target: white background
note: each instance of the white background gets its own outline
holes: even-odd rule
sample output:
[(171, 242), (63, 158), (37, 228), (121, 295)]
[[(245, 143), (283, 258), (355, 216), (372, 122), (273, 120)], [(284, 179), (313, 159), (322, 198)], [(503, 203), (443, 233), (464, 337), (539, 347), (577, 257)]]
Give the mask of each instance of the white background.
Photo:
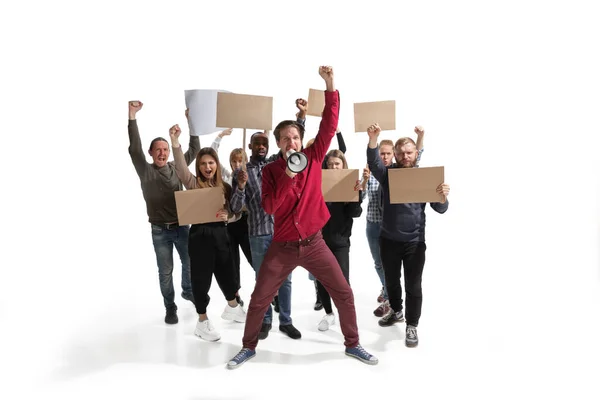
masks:
[[(235, 1), (7, 2), (0, 5), (0, 32), (2, 36), (1, 117), (5, 162), (2, 190), (4, 213), (0, 301), (1, 398), (95, 398), (237, 399), (388, 396), (414, 398), (598, 398), (599, 314), (599, 190), (597, 145), (599, 100), (598, 19), (590, 1), (323, 2), (308, 0), (299, 2)], [(315, 330), (322, 313), (311, 311), (315, 296), (306, 272), (298, 268), (293, 279), (293, 318), (304, 337), (295, 343), (277, 332), (277, 322), (270, 337), (259, 344), (257, 357), (238, 371), (226, 371), (223, 364), (240, 349), (243, 325), (229, 326), (219, 318), (224, 302), (215, 283), (209, 313), (224, 336), (219, 343), (206, 343), (193, 336), (195, 312), (178, 297), (180, 324), (165, 327), (150, 232), (139, 182), (127, 152), (127, 100), (140, 99), (146, 104), (138, 117), (144, 148), (155, 136), (166, 136), (172, 123), (184, 125), (184, 89), (215, 88), (274, 97), (274, 122), (294, 117), (294, 99), (308, 96), (308, 89), (324, 87), (316, 68), (332, 64), (341, 98), (341, 122), (351, 168), (363, 168), (367, 135), (353, 132), (352, 103), (396, 99), (397, 132), (385, 132), (381, 138), (407, 136), (418, 123), (426, 129), (422, 166), (444, 165), (451, 190), (449, 211), (443, 216), (428, 209), (424, 302), (418, 349), (405, 348), (403, 326), (381, 329), (372, 313), (379, 288), (364, 234), (364, 216), (356, 221), (352, 239), (351, 272), (362, 344), (381, 359), (376, 368), (345, 358), (338, 324), (326, 335)], [(243, 296), (248, 301), (254, 277), (247, 263), (242, 264)], [(222, 142), (222, 156), (242, 143), (238, 129)], [(315, 135), (319, 119), (310, 117), (308, 138)], [(214, 136), (200, 138), (208, 147)]]

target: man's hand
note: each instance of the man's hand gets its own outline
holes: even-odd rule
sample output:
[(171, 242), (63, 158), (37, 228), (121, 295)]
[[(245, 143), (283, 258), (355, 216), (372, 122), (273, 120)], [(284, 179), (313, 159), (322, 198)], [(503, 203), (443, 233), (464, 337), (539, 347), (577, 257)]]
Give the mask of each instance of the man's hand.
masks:
[(424, 129), (423, 127), (419, 125), (420, 126), (415, 126), (414, 131), (418, 136), (420, 136), (424, 134)]
[(217, 218), (225, 222), (228, 220), (228, 213), (226, 209), (222, 209), (218, 211), (216, 215)]
[(178, 140), (181, 133), (181, 130), (177, 123), (169, 129), (169, 134), (171, 141), (171, 143), (173, 147), (179, 147), (179, 140)]
[(450, 188), (448, 184), (442, 183), (437, 188), (436, 192), (441, 195), (443, 196), (443, 201), (441, 201), (441, 203), (445, 203), (447, 199), (447, 195), (449, 194)]
[(299, 111), (296, 115), (296, 117), (300, 119), (304, 119), (306, 118), (307, 108), (308, 103), (305, 99), (299, 98), (297, 99), (296, 100), (296, 107), (297, 107)]
[(374, 124), (369, 126), (367, 130), (367, 133), (369, 137), (369, 143), (368, 147), (373, 149), (378, 147), (378, 138), (381, 131), (381, 129), (377, 123)]
[(381, 129), (377, 123), (374, 124), (369, 126), (367, 130), (368, 135), (370, 139), (378, 139)]
[(136, 113), (143, 108), (143, 103), (140, 101), (129, 101), (129, 119), (132, 120), (136, 119)]
[(244, 190), (245, 188), (245, 186), (248, 180), (248, 175), (246, 171), (242, 169), (237, 172), (237, 178), (238, 186), (239, 190)]
[(370, 176), (370, 171), (367, 164), (367, 166), (363, 170), (362, 178), (361, 180), (357, 180), (354, 188), (355, 192), (360, 190), (365, 191), (368, 180)]
[(293, 178), (298, 174), (293, 172), (288, 168), (290, 167), (286, 167), (286, 170), (285, 171), (288, 176), (293, 179)]
[(189, 108), (186, 108), (185, 113), (186, 121), (187, 119), (189, 124)]
[(319, 69), (319, 75), (325, 80), (326, 86), (326, 90), (330, 92), (331, 92), (335, 91), (334, 78), (333, 68), (329, 66), (320, 66)]
[(363, 180), (362, 190), (365, 190), (366, 188), (367, 183), (370, 177), (371, 173), (369, 168), (368, 165), (363, 169), (362, 181)]
[(326, 82), (329, 81), (333, 80), (334, 74), (333, 75), (333, 70), (331, 66), (320, 66), (319, 69), (319, 74)]

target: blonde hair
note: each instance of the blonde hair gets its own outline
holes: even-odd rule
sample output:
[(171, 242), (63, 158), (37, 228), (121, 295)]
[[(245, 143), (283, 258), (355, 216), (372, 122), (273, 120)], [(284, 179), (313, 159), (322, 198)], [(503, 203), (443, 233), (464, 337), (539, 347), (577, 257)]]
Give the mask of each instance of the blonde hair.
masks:
[(394, 144), (392, 140), (386, 139), (380, 142), (379, 146), (388, 145), (394, 147)]
[(245, 165), (248, 161), (246, 152), (241, 148), (236, 148), (231, 151), (229, 159), (230, 165), (233, 168), (232, 164), (234, 160), (238, 158), (238, 157), (242, 158), (242, 163)]
[(337, 149), (336, 149), (329, 151), (326, 156), (326, 159), (333, 157), (339, 158), (341, 161), (342, 159), (343, 169), (347, 169), (348, 167), (346, 159), (344, 154), (341, 150)]
[(401, 147), (402, 147), (407, 144), (410, 143), (416, 146), (416, 144), (413, 139), (412, 139), (408, 137), (404, 137), (399, 139), (398, 139), (394, 145), (394, 149)]

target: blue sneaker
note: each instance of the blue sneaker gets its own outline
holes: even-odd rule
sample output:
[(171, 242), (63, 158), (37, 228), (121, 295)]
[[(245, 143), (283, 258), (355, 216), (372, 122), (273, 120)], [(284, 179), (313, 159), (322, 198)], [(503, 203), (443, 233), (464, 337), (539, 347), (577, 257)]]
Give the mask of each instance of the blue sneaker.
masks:
[(228, 362), (227, 367), (229, 369), (233, 369), (237, 368), (247, 361), (255, 356), (256, 354), (255, 350), (251, 350), (247, 348), (242, 348), (235, 357), (234, 357)]
[(378, 363), (378, 359), (374, 356), (368, 353), (360, 344), (355, 347), (347, 347), (345, 351), (346, 355), (353, 357), (367, 364), (371, 365), (375, 365)]

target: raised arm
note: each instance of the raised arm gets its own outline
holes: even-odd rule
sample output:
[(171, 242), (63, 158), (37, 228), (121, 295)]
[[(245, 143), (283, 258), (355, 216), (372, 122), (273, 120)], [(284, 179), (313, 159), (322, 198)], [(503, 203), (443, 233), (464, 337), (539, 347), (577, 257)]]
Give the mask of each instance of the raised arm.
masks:
[(423, 149), (424, 145), (424, 129), (421, 125), (414, 127), (414, 131), (417, 135), (417, 139), (416, 146), (419, 151)]
[(188, 148), (184, 155), (185, 161), (188, 166), (194, 161), (198, 153), (201, 148), (200, 143), (199, 136), (196, 135), (191, 131), (189, 121), (189, 107), (185, 112), (186, 119), (188, 122), (188, 128), (190, 132), (190, 140)]
[(240, 212), (245, 204), (246, 195), (245, 187), (248, 179), (247, 170), (241, 170), (232, 177), (232, 193), (230, 201), (231, 210), (236, 214)]
[(346, 152), (346, 146), (341, 132), (338, 127), (338, 129), (336, 131), (336, 136), (338, 143), (338, 148), (341, 152), (345, 154)]
[(308, 104), (306, 100), (301, 98), (297, 98), (295, 104), (299, 111), (296, 114), (296, 122), (304, 127), (305, 125), (307, 109), (307, 104)]
[(179, 137), (181, 133), (181, 130), (178, 125), (175, 125), (169, 129), (169, 134), (171, 141), (171, 146), (173, 150), (174, 161), (176, 173), (178, 177), (186, 189), (195, 189), (197, 186), (196, 178), (190, 171), (179, 142)]
[(423, 127), (419, 125), (414, 128), (414, 130), (417, 135), (417, 140), (416, 145), (418, 152), (416, 162), (416, 166), (418, 166), (423, 152), (424, 150), (424, 131)]
[(273, 168), (268, 168), (268, 166), (262, 169), (262, 195), (261, 200), (262, 206), (266, 213), (273, 215), (282, 204), (286, 196), (290, 191), (293, 180), (284, 175), (278, 179), (273, 174)]
[[(220, 146), (221, 141), (224, 136), (229, 136), (232, 132), (232, 128), (228, 128), (220, 132), (215, 138), (211, 146), (217, 153)], [(227, 181), (232, 177), (232, 173), (227, 166), (220, 162), (221, 170), (223, 179)], [(221, 157), (218, 158), (221, 160)]]
[(307, 154), (312, 152), (313, 156), (317, 158), (322, 163), (335, 133), (337, 129), (339, 118), (339, 94), (334, 85), (334, 73), (332, 68), (328, 66), (320, 66), (319, 73), (326, 83), (325, 100), (325, 105), (322, 118), (320, 124), (319, 130), (312, 145), (308, 148), (304, 150)]
[(140, 101), (129, 101), (129, 109), (128, 132), (130, 144), (128, 150), (138, 177), (143, 178), (149, 165), (146, 160), (142, 147), (141, 140), (137, 124), (136, 115), (139, 110), (143, 107), (143, 103)]
[(372, 175), (378, 180), (380, 184), (383, 184), (387, 176), (387, 170), (379, 156), (378, 138), (381, 130), (378, 124), (370, 125), (367, 131), (369, 138), (369, 142), (367, 150), (367, 157), (368, 167)]

